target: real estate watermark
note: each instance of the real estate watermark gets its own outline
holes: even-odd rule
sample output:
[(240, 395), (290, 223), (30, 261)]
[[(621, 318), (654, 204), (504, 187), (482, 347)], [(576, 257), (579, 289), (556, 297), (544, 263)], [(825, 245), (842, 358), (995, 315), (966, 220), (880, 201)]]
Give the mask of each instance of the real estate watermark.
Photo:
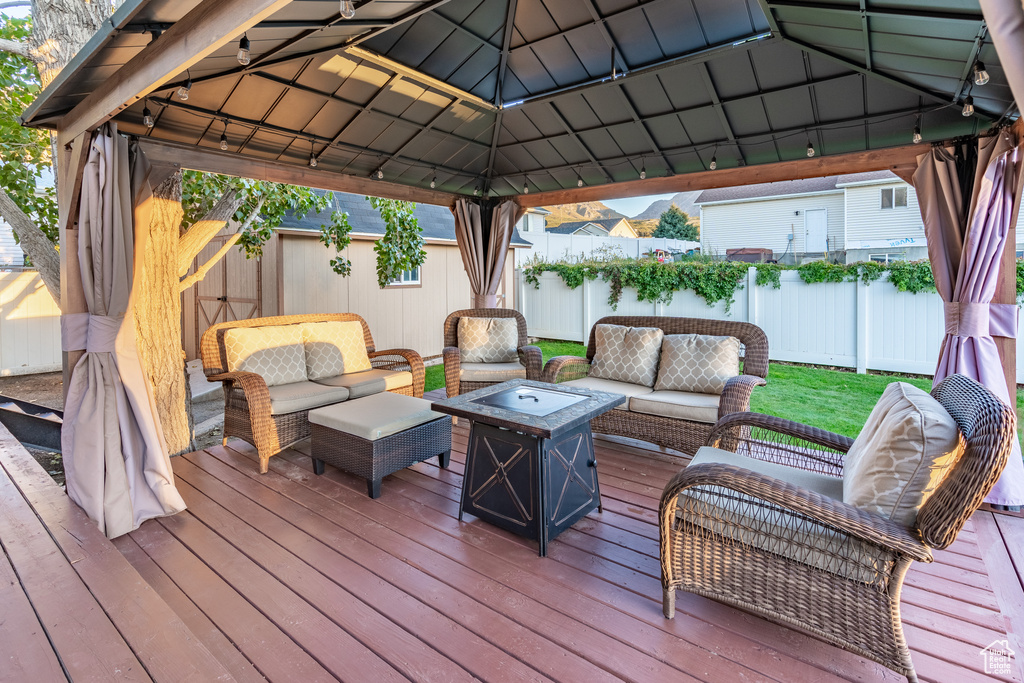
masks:
[(1010, 647), (1007, 640), (997, 640), (978, 652), (983, 657), (984, 667), (984, 672), (989, 675), (1011, 675), (1012, 664), (1015, 653)]

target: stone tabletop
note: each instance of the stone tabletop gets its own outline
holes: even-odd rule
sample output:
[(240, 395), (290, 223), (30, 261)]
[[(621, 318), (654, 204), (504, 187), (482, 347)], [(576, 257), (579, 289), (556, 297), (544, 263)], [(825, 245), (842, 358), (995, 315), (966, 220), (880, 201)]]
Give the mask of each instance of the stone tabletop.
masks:
[[(499, 427), (503, 427), (541, 438), (548, 438), (578, 426), (622, 403), (626, 398), (619, 394), (522, 379), (516, 379), (432, 403), (431, 408), (436, 411)], [(560, 392), (585, 397), (585, 400), (543, 416), (538, 416), (493, 406), (482, 405), (474, 402), (483, 397), (517, 388), (530, 388), (539, 390)]]

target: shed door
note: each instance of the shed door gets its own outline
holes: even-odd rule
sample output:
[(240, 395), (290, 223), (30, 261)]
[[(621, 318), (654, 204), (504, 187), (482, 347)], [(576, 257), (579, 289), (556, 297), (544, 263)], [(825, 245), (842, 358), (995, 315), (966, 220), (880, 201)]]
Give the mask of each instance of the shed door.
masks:
[(805, 252), (815, 253), (819, 252), (823, 253), (827, 251), (827, 209), (814, 209), (805, 211)]
[[(260, 259), (247, 259), (235, 246), (207, 273), (205, 278), (196, 285), (196, 318), (195, 327), (196, 349), (203, 332), (215, 323), (259, 317), (261, 312), (260, 282), (261, 266)], [(206, 263), (223, 245), (228, 236), (218, 236), (213, 239), (198, 256), (195, 262), (196, 266)]]

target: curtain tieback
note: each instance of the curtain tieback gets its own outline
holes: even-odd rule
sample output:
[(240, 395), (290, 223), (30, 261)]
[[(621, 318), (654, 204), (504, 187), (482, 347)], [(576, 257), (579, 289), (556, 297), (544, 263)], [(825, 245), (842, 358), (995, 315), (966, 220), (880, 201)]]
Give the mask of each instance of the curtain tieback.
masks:
[(1010, 304), (944, 302), (945, 333), (950, 335), (964, 337), (997, 336), (1017, 338), (1018, 306)]
[(84, 350), (88, 353), (114, 352), (116, 338), (124, 320), (124, 316), (101, 316), (84, 313), (61, 315), (61, 333), (62, 347), (64, 351)]

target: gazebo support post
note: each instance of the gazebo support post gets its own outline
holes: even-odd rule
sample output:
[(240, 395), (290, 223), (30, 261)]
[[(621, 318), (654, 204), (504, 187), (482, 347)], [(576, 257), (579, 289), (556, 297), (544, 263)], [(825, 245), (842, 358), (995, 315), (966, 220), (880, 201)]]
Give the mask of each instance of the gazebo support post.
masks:
[[(1015, 236), (1019, 211), (1013, 211), (1001, 264), (999, 277), (993, 303), (999, 303), (1016, 305), (1017, 301), (1016, 280), (1016, 241)], [(1013, 338), (994, 336), (994, 341), (999, 352), (1011, 400), (1016, 397), (1017, 380), (1016, 355), (1017, 340)], [(1013, 132), (1019, 141), (1024, 141), (1024, 119), (1019, 119), (1012, 127)], [(1015, 197), (1021, 197), (1024, 186), (1024, 173), (1019, 177)]]
[[(83, 176), (88, 156), (86, 148), (91, 134), (84, 131), (68, 145), (58, 143), (60, 158), (60, 181), (57, 187), (59, 214), (60, 274), (60, 308), (62, 316), (88, 312), (82, 283), (80, 265), (78, 259), (78, 214)], [(62, 353), (63, 385), (63, 395), (66, 400), (70, 383), (71, 371), (84, 353), (81, 349)]]

